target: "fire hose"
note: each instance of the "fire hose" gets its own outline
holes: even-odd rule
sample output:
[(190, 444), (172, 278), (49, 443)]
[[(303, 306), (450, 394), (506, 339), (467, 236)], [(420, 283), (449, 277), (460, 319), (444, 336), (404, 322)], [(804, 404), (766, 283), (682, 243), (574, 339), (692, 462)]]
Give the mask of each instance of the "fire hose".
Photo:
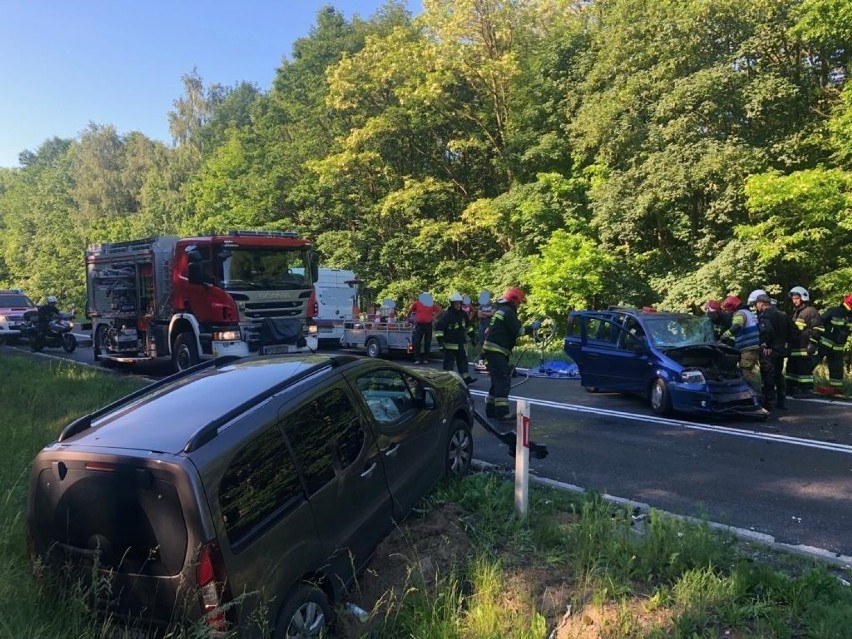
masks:
[[(474, 409), (473, 413), (474, 417), (483, 427), (488, 432), (494, 436), (508, 447), (508, 454), (514, 458), (517, 440), (517, 434), (515, 430), (501, 431), (494, 426), (486, 417)], [(548, 454), (547, 446), (536, 443), (530, 439), (529, 444), (530, 454), (537, 459), (544, 459)]]

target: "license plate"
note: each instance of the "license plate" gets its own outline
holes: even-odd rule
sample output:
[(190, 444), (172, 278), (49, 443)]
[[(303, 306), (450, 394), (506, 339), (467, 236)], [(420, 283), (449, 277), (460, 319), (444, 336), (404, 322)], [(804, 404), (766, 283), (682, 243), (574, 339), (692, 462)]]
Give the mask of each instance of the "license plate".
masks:
[(264, 346), (262, 352), (262, 353), (266, 355), (287, 353), (290, 352), (292, 347), (288, 345), (275, 345), (273, 346)]

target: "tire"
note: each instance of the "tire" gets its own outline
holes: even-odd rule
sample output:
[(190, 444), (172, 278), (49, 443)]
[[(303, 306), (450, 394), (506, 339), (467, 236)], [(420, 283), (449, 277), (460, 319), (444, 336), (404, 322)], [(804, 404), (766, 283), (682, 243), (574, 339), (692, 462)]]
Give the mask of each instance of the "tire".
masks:
[(473, 456), (473, 440), (470, 427), (465, 421), (457, 418), (452, 421), (445, 453), (446, 472), (448, 476), (461, 477), (469, 472)]
[(376, 338), (370, 338), (366, 343), (366, 347), (367, 355), (372, 358), (377, 358), (382, 354), (382, 350), (381, 345)]
[(64, 333), (62, 340), (62, 346), (63, 350), (67, 353), (72, 353), (76, 350), (77, 346), (77, 339), (73, 334), (69, 333)]
[(649, 399), (652, 410), (655, 414), (663, 416), (671, 414), (672, 411), (670, 395), (665, 381), (660, 378), (656, 378), (651, 387), (649, 395)]
[(195, 338), (192, 332), (186, 331), (179, 334), (175, 340), (172, 355), (172, 362), (174, 371), (179, 372), (187, 369), (199, 363), (200, 359)]
[(583, 387), (586, 392), (594, 394), (594, 393), (598, 393), (600, 389), (598, 387), (588, 386), (583, 386)]
[(296, 587), (292, 593), (288, 596), (279, 613), (274, 632), (274, 639), (281, 639), (319, 637), (330, 637), (332, 633), (332, 626), (333, 620), (331, 607), (325, 593), (317, 587), (302, 583)]
[(40, 352), (44, 349), (45, 345), (45, 340), (43, 336), (39, 335), (32, 338), (31, 347), (31, 351), (36, 352)]
[(106, 343), (107, 327), (101, 323), (96, 329), (93, 340), (93, 356), (95, 362), (102, 361), (100, 355), (107, 350), (105, 344)]

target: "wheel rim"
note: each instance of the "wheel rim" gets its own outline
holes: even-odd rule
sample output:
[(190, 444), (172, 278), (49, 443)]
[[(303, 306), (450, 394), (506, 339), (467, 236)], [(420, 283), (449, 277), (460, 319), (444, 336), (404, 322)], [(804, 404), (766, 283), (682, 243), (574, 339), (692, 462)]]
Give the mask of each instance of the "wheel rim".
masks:
[(465, 471), (469, 467), (472, 455), (471, 450), (471, 437), (465, 429), (458, 429), (451, 436), (448, 448), (448, 469), (453, 474), (459, 474)]
[(379, 349), (377, 344), (375, 341), (371, 341), (367, 348), (367, 352), (370, 357), (377, 357), (379, 354)]
[(663, 389), (662, 385), (658, 380), (652, 389), (651, 398), (651, 403), (653, 408), (658, 409), (662, 408), (663, 402)]
[(285, 634), (286, 639), (298, 639), (314, 637), (319, 637), (325, 629), (325, 618), (321, 606), (314, 602), (306, 602), (297, 609), (291, 618)]
[(188, 347), (186, 345), (182, 344), (179, 349), (177, 355), (177, 368), (180, 370), (184, 370), (188, 368), (192, 365), (192, 357)]

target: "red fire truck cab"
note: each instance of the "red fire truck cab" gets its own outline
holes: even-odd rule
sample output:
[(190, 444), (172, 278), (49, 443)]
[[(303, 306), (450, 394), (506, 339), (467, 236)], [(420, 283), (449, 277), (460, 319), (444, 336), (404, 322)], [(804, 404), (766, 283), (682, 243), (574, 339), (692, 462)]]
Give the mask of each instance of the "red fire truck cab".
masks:
[(292, 232), (258, 231), (233, 231), (227, 234), (186, 238), (163, 236), (141, 240), (91, 245), (86, 253), (87, 277), (87, 313), (92, 322), (92, 340), (95, 358), (105, 363), (117, 362), (130, 363), (169, 356), (175, 370), (183, 370), (208, 357), (291, 352), (316, 348), (316, 338), (307, 334), (306, 323), (315, 310), (314, 283), (317, 279), (318, 261), (311, 242)]

